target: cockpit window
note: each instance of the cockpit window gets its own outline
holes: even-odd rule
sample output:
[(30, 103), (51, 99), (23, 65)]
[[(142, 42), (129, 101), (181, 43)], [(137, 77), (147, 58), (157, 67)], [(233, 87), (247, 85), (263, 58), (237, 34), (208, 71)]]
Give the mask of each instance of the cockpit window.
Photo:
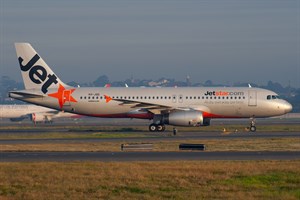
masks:
[(274, 99), (281, 99), (279, 95), (267, 95), (267, 99), (269, 100)]

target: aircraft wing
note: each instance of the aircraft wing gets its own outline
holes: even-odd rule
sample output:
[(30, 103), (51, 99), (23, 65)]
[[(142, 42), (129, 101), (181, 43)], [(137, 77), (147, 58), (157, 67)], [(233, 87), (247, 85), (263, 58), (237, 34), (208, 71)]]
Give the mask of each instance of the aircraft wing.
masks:
[(136, 108), (141, 110), (148, 111), (155, 114), (165, 113), (173, 111), (178, 111), (198, 110), (206, 110), (207, 107), (203, 108), (195, 107), (174, 107), (165, 105), (148, 103), (143, 102), (139, 101), (132, 100), (118, 99), (110, 99), (115, 101), (122, 102), (118, 105), (128, 105), (132, 107), (130, 108)]
[(131, 108), (143, 108), (145, 109), (150, 108), (154, 109), (152, 108), (161, 109), (169, 109), (173, 107), (163, 105), (148, 103), (137, 101), (130, 100), (118, 99), (113, 99), (113, 100), (121, 102), (119, 105), (131, 105)]
[(27, 115), (23, 115), (19, 117), (15, 117), (9, 118), (10, 121), (15, 122), (19, 122), (25, 119), (29, 118), (29, 116)]

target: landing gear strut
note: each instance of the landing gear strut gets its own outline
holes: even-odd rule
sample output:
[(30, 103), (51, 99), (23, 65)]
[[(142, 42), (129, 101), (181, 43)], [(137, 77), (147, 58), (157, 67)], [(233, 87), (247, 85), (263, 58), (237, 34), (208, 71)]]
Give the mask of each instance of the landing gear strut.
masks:
[(249, 130), (252, 132), (256, 132), (255, 119), (256, 118), (252, 117), (249, 119), (251, 120)]

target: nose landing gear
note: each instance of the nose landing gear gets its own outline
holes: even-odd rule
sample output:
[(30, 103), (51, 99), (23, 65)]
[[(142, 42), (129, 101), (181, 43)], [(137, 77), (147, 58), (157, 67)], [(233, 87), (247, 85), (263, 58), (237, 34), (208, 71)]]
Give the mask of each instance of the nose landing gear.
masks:
[(251, 132), (256, 132), (255, 119), (256, 118), (252, 117), (249, 119), (251, 120), (250, 123), (250, 127), (248, 127)]

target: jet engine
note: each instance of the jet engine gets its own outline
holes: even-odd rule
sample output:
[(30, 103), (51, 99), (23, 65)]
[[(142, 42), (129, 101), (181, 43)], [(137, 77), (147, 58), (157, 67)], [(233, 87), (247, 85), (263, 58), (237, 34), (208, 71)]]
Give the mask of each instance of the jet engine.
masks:
[(35, 122), (33, 123), (45, 122), (46, 120), (46, 116), (44, 114), (38, 113), (32, 113), (30, 116), (31, 121)]
[(202, 112), (198, 111), (176, 111), (178, 112), (173, 112), (163, 115), (163, 120), (164, 124), (166, 124), (178, 126), (209, 126), (210, 124), (210, 119), (208, 118), (204, 118)]

